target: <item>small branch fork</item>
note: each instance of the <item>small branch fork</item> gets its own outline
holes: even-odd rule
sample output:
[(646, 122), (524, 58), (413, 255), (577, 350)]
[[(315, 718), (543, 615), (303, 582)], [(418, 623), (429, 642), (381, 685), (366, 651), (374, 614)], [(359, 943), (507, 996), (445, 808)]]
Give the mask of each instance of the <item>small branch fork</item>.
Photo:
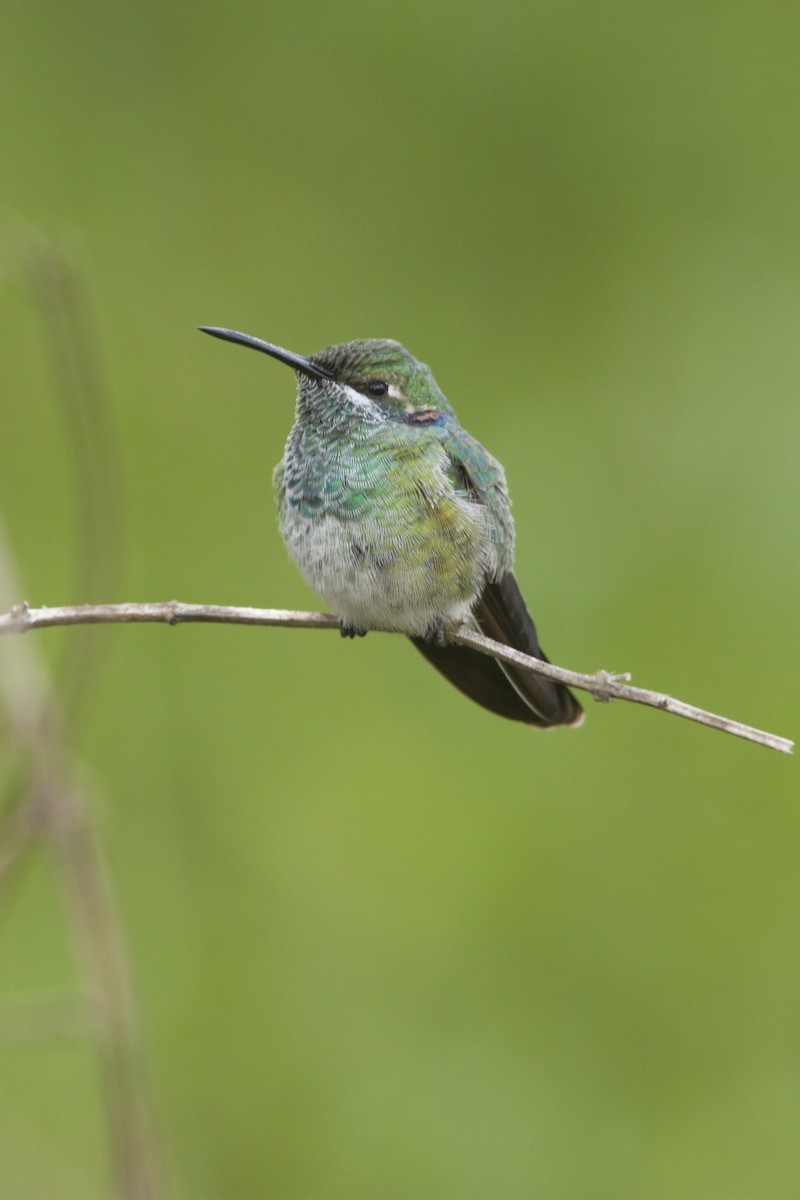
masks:
[[(339, 629), (338, 618), (325, 613), (195, 604), (170, 601), (162, 603), (133, 603), (32, 608), (25, 602), (0, 617), (0, 634), (23, 633), (40, 628), (81, 624), (164, 623), (171, 625), (194, 622), (292, 628)], [(666, 695), (629, 685), (629, 674), (614, 675), (602, 670), (594, 675), (583, 674), (546, 663), (496, 642), (462, 626), (447, 632), (451, 642), (471, 647), (498, 660), (526, 667), (546, 677), (591, 693), (599, 701), (624, 700), (656, 708), (786, 754), (793, 753), (793, 741), (703, 710)]]

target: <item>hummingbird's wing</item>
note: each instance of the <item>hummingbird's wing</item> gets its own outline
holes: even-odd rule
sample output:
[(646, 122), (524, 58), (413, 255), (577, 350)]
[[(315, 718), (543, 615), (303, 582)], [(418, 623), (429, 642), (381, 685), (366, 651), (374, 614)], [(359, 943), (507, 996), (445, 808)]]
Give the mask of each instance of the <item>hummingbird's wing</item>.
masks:
[(521, 697), (492, 658), (468, 647), (447, 644), (442, 646), (416, 638), (410, 638), (412, 642), (423, 655), (444, 677), (467, 697), (495, 714), (514, 720), (535, 725), (541, 724), (529, 706)]
[[(528, 611), (513, 573), (509, 571), (496, 580), (487, 582), (474, 614), (479, 630), (486, 636), (544, 661), (549, 661), (539, 646), (535, 625)], [(581, 724), (584, 711), (571, 692), (564, 686), (529, 670), (494, 661), (531, 712), (530, 723), (546, 727)]]
[[(412, 642), (431, 664), (455, 686), (476, 703), (502, 716), (543, 728), (581, 724), (584, 711), (571, 692), (564, 686), (527, 669), (500, 662), (471, 648), (453, 644), (437, 645), (419, 638), (411, 638)], [(487, 581), (473, 615), (476, 628), (487, 637), (544, 661), (549, 661), (539, 646), (535, 628), (512, 572), (508, 572), (497, 581)]]
[[(497, 548), (499, 561), (493, 577), (488, 577), (473, 613), (476, 628), (487, 637), (544, 661), (548, 661), (540, 648), (535, 627), (510, 566), (513, 543), (513, 530), (504, 475), (500, 466), (477, 441), (460, 429), (457, 434), (445, 444), (458, 485), (468, 492), (474, 502), (484, 506)], [(582, 708), (567, 688), (530, 670), (499, 662), (470, 648), (453, 645), (437, 646), (420, 639), (412, 639), (419, 650), (451, 683), (477, 703), (500, 715), (544, 728), (580, 724), (583, 718)]]

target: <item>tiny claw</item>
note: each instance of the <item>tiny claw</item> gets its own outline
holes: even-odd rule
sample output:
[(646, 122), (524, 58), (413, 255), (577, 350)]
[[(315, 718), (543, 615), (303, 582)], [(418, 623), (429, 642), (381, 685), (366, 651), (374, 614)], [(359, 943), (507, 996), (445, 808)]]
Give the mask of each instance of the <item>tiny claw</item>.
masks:
[(431, 622), (427, 628), (423, 636), (424, 640), (430, 644), (439, 647), (443, 647), (446, 645), (445, 622), (440, 618)]
[(340, 634), (341, 638), (346, 638), (365, 637), (368, 631), (345, 620), (340, 620), (339, 624)]

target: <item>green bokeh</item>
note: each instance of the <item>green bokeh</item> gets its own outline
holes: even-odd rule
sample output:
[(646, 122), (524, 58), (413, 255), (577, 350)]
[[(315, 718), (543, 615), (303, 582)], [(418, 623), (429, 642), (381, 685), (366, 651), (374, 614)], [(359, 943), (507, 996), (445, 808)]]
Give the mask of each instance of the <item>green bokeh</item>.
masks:
[[(430, 365), (464, 423), (505, 463), (516, 508), (519, 576), (551, 658), (575, 669), (631, 669), (637, 681), (790, 737), (798, 732), (800, 182), (797, 51), (800, 11), (793, 3), (464, 3), (68, 4), (7, 0), (3, 18), (0, 139), (2, 271), (0, 502), (31, 603), (167, 598), (288, 607), (317, 606), (284, 553), (273, 521), (270, 476), (291, 422), (292, 378), (275, 364), (199, 337), (196, 324), (233, 325), (305, 353), (351, 337), (396, 336)], [(277, 1198), (773, 1198), (800, 1190), (800, 814), (794, 762), (646, 709), (591, 705), (583, 730), (545, 735), (492, 718), (447, 687), (399, 638), (203, 627), (94, 630), (109, 653), (76, 747), (101, 793), (100, 818), (133, 958), (151, 1079), (175, 1195), (191, 1200)], [(21, 220), (67, 241), (88, 271), (124, 451), (125, 581), (116, 596), (76, 595), (74, 481), (35, 314), (14, 279)], [(88, 1048), (0, 1047), (0, 1172), (9, 1200), (85, 1200), (107, 1194), (108, 1163), (96, 1074)], [(0, 924), (0, 987), (15, 990), (68, 982), (70, 962), (52, 878), (38, 863)], [(48, 656), (80, 631), (37, 634)]]

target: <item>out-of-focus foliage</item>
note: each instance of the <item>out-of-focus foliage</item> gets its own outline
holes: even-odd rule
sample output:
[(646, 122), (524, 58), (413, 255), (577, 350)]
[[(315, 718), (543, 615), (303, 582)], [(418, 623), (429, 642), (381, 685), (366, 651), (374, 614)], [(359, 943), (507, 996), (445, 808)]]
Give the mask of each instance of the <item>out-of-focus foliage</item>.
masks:
[[(797, 5), (767, 1), (704, 4), (466, 3), (67, 4), (6, 0), (3, 17), (0, 144), (2, 270), (0, 500), (31, 603), (172, 599), (315, 608), (274, 527), (270, 479), (292, 417), (292, 377), (276, 364), (200, 337), (197, 323), (230, 324), (303, 352), (352, 337), (395, 336), (428, 363), (467, 426), (505, 463), (515, 503), (518, 574), (551, 657), (576, 669), (632, 669), (636, 681), (785, 735), (797, 734), (799, 276)], [(591, 704), (584, 729), (545, 735), (494, 719), (449, 689), (400, 638), (202, 627), (96, 630), (109, 653), (77, 748), (103, 790), (101, 822), (130, 939), (152, 1083), (177, 1196), (193, 1197), (768, 1197), (794, 1194), (800, 1169), (800, 905), (798, 779), (793, 761), (648, 710)], [(88, 268), (124, 452), (125, 582), (117, 596), (76, 595), (74, 481), (36, 315), (16, 283), (21, 220), (66, 239)], [(5, 1196), (78, 1200), (104, 1194), (107, 1163), (90, 1049), (50, 1045), (0, 1050), (0, 1158)], [(1, 917), (0, 986), (14, 990), (62, 984), (69, 974), (54, 889), (37, 867)], [(74, 630), (36, 635), (52, 657)]]

